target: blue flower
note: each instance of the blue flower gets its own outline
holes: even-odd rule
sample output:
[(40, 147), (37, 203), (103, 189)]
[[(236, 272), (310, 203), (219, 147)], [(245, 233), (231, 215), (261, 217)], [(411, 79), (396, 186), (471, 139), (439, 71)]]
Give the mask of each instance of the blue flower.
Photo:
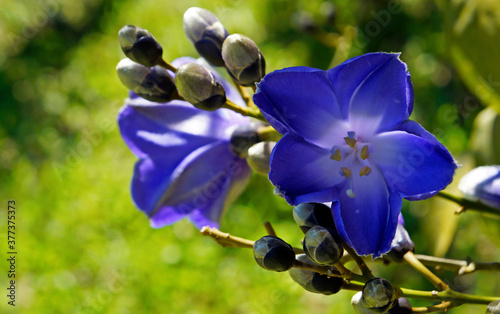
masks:
[(494, 207), (500, 208), (500, 166), (496, 165), (486, 166), (478, 167), (467, 173), (459, 182), (459, 190), (468, 198), (474, 200), (478, 200), (484, 204)]
[(269, 179), (289, 203), (294, 205), (306, 202), (332, 202), (332, 211), (337, 229), (345, 242), (361, 255), (372, 255), (376, 258), (389, 250), (394, 237), (403, 198), (414, 200), (428, 198), (447, 186), (452, 180), (456, 165), (448, 150), (432, 135), (415, 122), (408, 120), (413, 108), (413, 88), (406, 65), (398, 58), (398, 54), (374, 53), (353, 58), (328, 71), (305, 67), (288, 68), (270, 73), (262, 80), (254, 97), (255, 102), (271, 125), (284, 135), (275, 147), (271, 158)]
[[(136, 206), (148, 216), (152, 227), (159, 228), (173, 223), (185, 217), (189, 218), (198, 229), (204, 226), (217, 227), (224, 210), (245, 188), (251, 172), (245, 160), (232, 153), (229, 144), (231, 133), (237, 126), (248, 124), (250, 119), (227, 109), (210, 112), (197, 109), (187, 102), (175, 100), (164, 104), (152, 103), (132, 93), (119, 112), (118, 121), (122, 137), (131, 150), (139, 159), (136, 164), (131, 186), (132, 197)], [(224, 85), (227, 97), (239, 105), (245, 104), (236, 90), (219, 75), (213, 71), (218, 80)], [(174, 61), (172, 65), (177, 66), (196, 60), (189, 58), (181, 58)]]

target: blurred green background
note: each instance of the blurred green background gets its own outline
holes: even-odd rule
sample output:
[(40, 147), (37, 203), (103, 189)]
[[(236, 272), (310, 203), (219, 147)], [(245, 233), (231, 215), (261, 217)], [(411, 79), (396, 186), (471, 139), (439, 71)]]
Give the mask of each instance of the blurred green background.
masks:
[[(293, 282), (286, 273), (270, 273), (256, 266), (250, 250), (223, 248), (199, 234), (187, 220), (159, 230), (150, 228), (146, 217), (133, 206), (128, 188), (135, 160), (121, 139), (114, 119), (127, 94), (117, 78), (114, 67), (123, 56), (117, 40), (117, 32), (124, 24), (135, 24), (150, 30), (164, 47), (164, 58), (169, 61), (184, 55), (196, 56), (195, 50), (183, 34), (182, 13), (191, 6), (205, 7), (215, 13), (230, 33), (242, 33), (254, 39), (266, 58), (268, 72), (288, 66), (305, 65), (325, 69), (350, 57), (373, 51), (402, 52), (401, 58), (408, 64), (415, 88), (415, 109), (412, 118), (439, 137), (463, 166), (456, 175), (457, 180), (474, 165), (500, 163), (500, 129), (498, 115), (500, 107), (500, 5), (494, 0), (408, 1), (271, 1), (213, 0), (209, 1), (3, 0), (0, 15), (0, 205), (2, 221), (6, 221), (7, 200), (16, 200), (17, 282), (17, 299), (15, 311), (7, 304), (7, 297), (0, 297), (0, 312), (55, 313), (353, 313), (350, 302), (353, 292), (343, 292), (333, 296), (316, 295), (305, 291)], [(500, 261), (500, 219), (470, 211), (458, 216), (454, 215), (455, 205), (438, 199), (404, 204), (403, 212), (418, 253), (463, 259), (469, 256), (475, 260)], [(262, 222), (270, 220), (281, 237), (298, 247), (302, 235), (292, 218), (290, 206), (273, 195), (271, 186), (265, 177), (255, 175), (249, 188), (229, 211), (221, 225), (223, 231), (254, 240), (265, 234)], [(500, 295), (500, 275), (491, 273), (477, 273), (457, 278), (451, 272), (437, 272), (455, 289), (473, 294)], [(395, 284), (410, 288), (431, 290), (432, 286), (407, 266), (373, 264), (377, 275), (384, 276)], [(2, 289), (7, 288), (6, 227), (0, 233), (1, 252), (0, 279)], [(484, 306), (462, 306), (451, 313), (484, 313)], [(414, 305), (425, 306), (430, 302), (415, 301)]]

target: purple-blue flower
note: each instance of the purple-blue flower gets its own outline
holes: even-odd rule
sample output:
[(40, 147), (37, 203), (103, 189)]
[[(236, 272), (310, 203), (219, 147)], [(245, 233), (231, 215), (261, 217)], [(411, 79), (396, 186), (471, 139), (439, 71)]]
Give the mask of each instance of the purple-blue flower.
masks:
[[(132, 93), (119, 113), (118, 121), (122, 137), (131, 150), (139, 159), (136, 164), (131, 186), (132, 197), (136, 206), (148, 216), (152, 227), (159, 228), (173, 223), (185, 217), (189, 218), (198, 229), (204, 226), (217, 227), (224, 210), (245, 188), (251, 172), (245, 160), (231, 153), (229, 142), (232, 131), (238, 126), (248, 124), (250, 119), (227, 109), (221, 109), (211, 112), (201, 110), (184, 101), (175, 100), (164, 104), (152, 103)], [(213, 70), (215, 76), (225, 87), (227, 98), (244, 107), (243, 101), (236, 90)], [(180, 58), (171, 63), (176, 67), (196, 60), (189, 58)]]
[(478, 167), (469, 172), (465, 175), (462, 178), (459, 182), (459, 189), (468, 199), (477, 200), (485, 204), (493, 207), (500, 208), (500, 166), (496, 165), (489, 166)]
[(351, 59), (328, 71), (305, 67), (288, 68), (270, 73), (262, 80), (254, 97), (255, 102), (271, 125), (284, 135), (275, 147), (271, 158), (269, 179), (292, 206), (306, 202), (332, 202), (332, 212), (337, 229), (345, 242), (361, 255), (372, 255), (376, 258), (389, 250), (394, 237), (403, 198), (414, 200), (428, 198), (446, 187), (452, 180), (456, 165), (448, 150), (432, 135), (415, 122), (408, 120), (413, 108), (413, 90), (406, 64), (401, 61), (398, 54), (372, 53)]

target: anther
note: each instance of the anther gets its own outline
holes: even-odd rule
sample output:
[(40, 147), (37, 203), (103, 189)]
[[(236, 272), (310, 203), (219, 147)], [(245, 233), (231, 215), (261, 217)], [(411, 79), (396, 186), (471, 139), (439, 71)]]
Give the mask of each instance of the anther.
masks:
[(349, 145), (352, 149), (356, 144), (357, 143), (356, 139), (349, 137), (344, 137), (344, 139), (348, 146)]
[(341, 167), (341, 170), (343, 174), (346, 177), (344, 178), (349, 178), (349, 177), (351, 174), (351, 170), (345, 167)]
[(361, 159), (366, 160), (369, 156), (368, 149), (369, 149), (368, 145), (364, 145), (361, 151), (360, 157), (361, 155)]
[(366, 176), (370, 174), (372, 170), (370, 167), (366, 166), (362, 168), (359, 173), (360, 177), (364, 175), (366, 175)]
[(341, 150), (337, 148), (334, 152), (332, 148), (332, 156), (331, 154), (330, 159), (338, 161), (340, 161), (342, 157), (340, 151)]

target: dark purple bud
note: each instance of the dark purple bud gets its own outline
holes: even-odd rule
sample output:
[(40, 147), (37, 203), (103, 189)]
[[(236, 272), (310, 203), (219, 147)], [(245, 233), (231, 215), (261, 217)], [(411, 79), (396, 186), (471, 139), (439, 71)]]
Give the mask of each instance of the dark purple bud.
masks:
[(185, 12), (183, 20), (183, 27), (186, 34), (189, 39), (193, 44), (199, 54), (211, 64), (215, 66), (224, 66), (224, 62), (221, 55), (222, 47), (224, 40), (229, 34), (216, 16), (208, 10), (196, 7), (191, 7)]
[(226, 68), (233, 79), (243, 86), (253, 86), (265, 76), (265, 61), (263, 56), (256, 44), (248, 37), (238, 34), (234, 34), (227, 37), (224, 42), (222, 48), (222, 57), (225, 63)]
[(390, 282), (383, 278), (375, 277), (366, 282), (366, 283), (362, 290), (362, 297), (361, 301), (366, 308), (374, 312), (379, 313), (384, 313), (395, 306), (397, 302), (396, 296), (396, 292), (394, 288), (390, 283)]
[(175, 83), (179, 93), (184, 99), (192, 104), (196, 107), (203, 110), (212, 111), (222, 107), (226, 102), (226, 97), (223, 85), (215, 79), (214, 76), (208, 69), (194, 62), (185, 64), (179, 67), (175, 76)]
[(394, 307), (387, 312), (390, 314), (409, 314), (413, 313), (412, 308), (412, 306), (409, 300), (403, 297), (400, 297)]
[(303, 232), (305, 233), (311, 228), (317, 225), (327, 228), (334, 229), (336, 230), (331, 211), (330, 207), (321, 203), (303, 203), (294, 207), (293, 213), (294, 219)]
[(135, 62), (127, 58), (125, 58), (119, 62), (116, 68), (119, 78), (123, 84), (123, 85), (145, 99), (156, 102), (167, 102), (171, 100), (179, 98), (175, 85), (174, 80), (170, 75), (167, 70), (159, 66), (154, 66), (150, 68)]
[(291, 246), (280, 238), (272, 236), (264, 236), (255, 242), (253, 248), (254, 257), (257, 263), (263, 268), (267, 270), (280, 272), (289, 270), (293, 265), (295, 261), (295, 254)]
[(237, 155), (242, 157), (246, 156), (249, 148), (253, 145), (261, 141), (258, 133), (258, 129), (263, 124), (251, 123), (250, 124), (237, 127), (232, 133), (230, 139), (230, 147), (233, 153)]
[(147, 67), (151, 67), (159, 64), (162, 59), (162, 48), (150, 32), (140, 27), (132, 25), (126, 25), (118, 32), (121, 47), (125, 55), (132, 60)]
[[(311, 292), (316, 293), (328, 295), (334, 294), (338, 292), (342, 289), (344, 282), (343, 278), (337, 277), (330, 277), (308, 270), (297, 268), (292, 268), (289, 272), (291, 278), (305, 289)], [(296, 255), (296, 259), (301, 262), (312, 265), (316, 264), (311, 260), (304, 254)]]
[(320, 265), (325, 266), (331, 266), (339, 261), (343, 254), (343, 248), (342, 241), (336, 230), (326, 228), (319, 226), (315, 226), (310, 228), (305, 235), (303, 243), (303, 247), (306, 254), (311, 260)]

